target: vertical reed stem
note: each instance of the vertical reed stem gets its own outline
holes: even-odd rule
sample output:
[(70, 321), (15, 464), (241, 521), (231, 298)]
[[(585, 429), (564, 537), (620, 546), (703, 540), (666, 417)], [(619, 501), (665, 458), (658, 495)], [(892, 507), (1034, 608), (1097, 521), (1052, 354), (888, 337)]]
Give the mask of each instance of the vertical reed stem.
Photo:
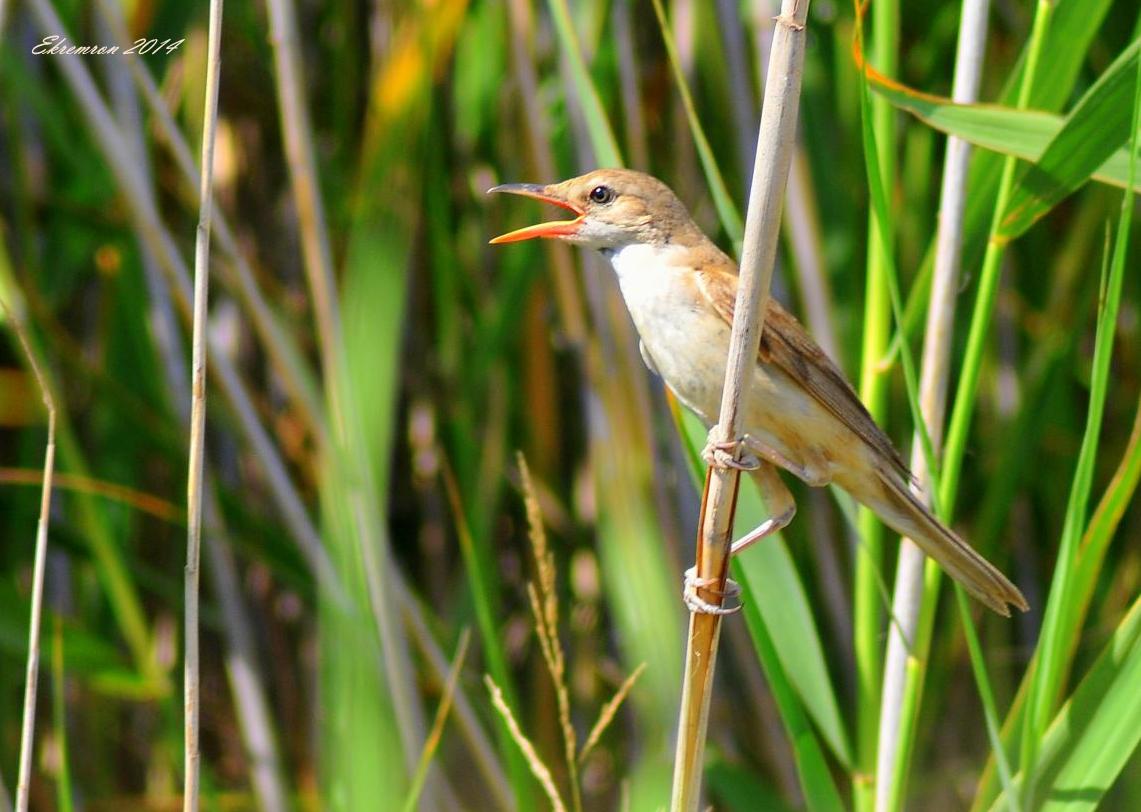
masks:
[[(805, 46), (805, 24), (809, 0), (784, 0), (777, 24), (770, 61), (747, 216), (739, 286), (719, 421), (715, 435), (723, 439), (739, 437), (742, 427), (743, 403), (756, 359), (775, 258), (783, 201), (795, 138)], [(703, 759), (721, 616), (695, 613), (691, 616), (681, 704), (671, 807), (675, 812), (691, 812), (699, 806)], [(726, 578), (739, 472), (712, 466), (707, 474), (698, 544), (697, 579), (713, 579), (716, 587), (698, 590), (701, 599), (719, 605)]]
[[(952, 136), (947, 142), (942, 183), (934, 270), (923, 350), (919, 398), (921, 411), (936, 455), (941, 445), (959, 269), (970, 145)], [(902, 758), (899, 748), (907, 667), (925, 668), (925, 653), (916, 649), (924, 582), (925, 556), (911, 540), (901, 540), (893, 601), (893, 614), (897, 621), (891, 625), (884, 671), (878, 745), (876, 812), (897, 807), (904, 783), (892, 779)], [(962, 5), (952, 98), (961, 104), (976, 101), (985, 51), (989, 0), (966, 0)], [(911, 465), (922, 494), (930, 487), (930, 477), (918, 435), (914, 441)]]
[(213, 157), (217, 124), (218, 90), (220, 71), (220, 44), (223, 0), (211, 0), (209, 20), (208, 53), (202, 147), (199, 220), (196, 228), (192, 341), (190, 438), (187, 491), (187, 516), (188, 532), (184, 590), (185, 596), (184, 725), (185, 729), (184, 752), (185, 765), (184, 788), (184, 812), (194, 812), (198, 809), (199, 777), (199, 568), (201, 538), (206, 391), (206, 343), (210, 230), (212, 206)]
[[(858, 515), (859, 543), (855, 552), (854, 621), (854, 647), (857, 671), (857, 702), (856, 771), (854, 775), (854, 807), (861, 812), (871, 809), (874, 802), (876, 749), (882, 669), (883, 600), (880, 575), (883, 559), (883, 526), (873, 511), (861, 506)], [(869, 215), (865, 306), (859, 395), (872, 417), (882, 425), (886, 414), (889, 377), (880, 363), (889, 343), (891, 316), (888, 269), (893, 249), (892, 223), (880, 223), (874, 210)], [(883, 0), (872, 4), (873, 25), (872, 58), (882, 73), (893, 77), (898, 70), (899, 0)], [(883, 98), (873, 99), (873, 122), (878, 154), (874, 157), (890, 199), (896, 176), (895, 109)]]
[(48, 419), (47, 440), (41, 490), (41, 503), (36, 535), (30, 610), (28, 651), (15, 811), (28, 812), (31, 765), (33, 757), (35, 720), (39, 665), (44, 575), (55, 450), (56, 412), (49, 386), (38, 365), (25, 333), (21, 315), (10, 313), (11, 325), (19, 340), (41, 392)]

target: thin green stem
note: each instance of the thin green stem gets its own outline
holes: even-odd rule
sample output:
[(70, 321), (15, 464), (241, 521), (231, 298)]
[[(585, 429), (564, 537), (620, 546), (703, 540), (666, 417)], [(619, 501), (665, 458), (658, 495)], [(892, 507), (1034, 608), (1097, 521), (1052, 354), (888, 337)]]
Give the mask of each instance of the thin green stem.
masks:
[[(860, 508), (858, 523), (861, 542), (857, 551), (854, 602), (854, 639), (857, 673), (857, 769), (855, 775), (855, 805), (858, 810), (870, 810), (874, 803), (882, 653), (883, 598), (879, 586), (879, 574), (883, 557), (883, 526), (871, 510)], [(873, 418), (882, 423), (886, 414), (888, 378), (879, 363), (887, 348), (891, 326), (891, 311), (887, 269), (894, 238), (889, 223), (879, 223), (873, 210), (870, 214), (861, 366), (859, 388), (860, 396)], [(873, 59), (878, 70), (888, 76), (896, 74), (898, 62), (899, 6), (896, 0), (873, 3), (874, 44)], [(887, 100), (876, 98), (873, 103), (873, 129), (878, 150), (876, 157), (880, 175), (889, 191), (894, 185), (896, 160), (895, 112)]]

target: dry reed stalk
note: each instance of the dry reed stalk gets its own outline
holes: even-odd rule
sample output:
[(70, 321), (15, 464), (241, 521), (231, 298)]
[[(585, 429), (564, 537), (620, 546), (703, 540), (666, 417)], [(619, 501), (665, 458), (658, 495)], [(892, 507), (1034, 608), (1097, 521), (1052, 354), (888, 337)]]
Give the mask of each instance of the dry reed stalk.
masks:
[[(763, 324), (762, 316), (772, 276), (785, 191), (795, 138), (805, 46), (805, 24), (809, 0), (785, 0), (776, 22), (749, 201), (737, 299), (719, 422), (712, 435), (720, 441), (740, 437), (744, 400), (755, 363)], [(691, 615), (680, 715), (672, 797), (673, 812), (698, 810), (704, 749), (721, 619), (719, 615), (696, 613)], [(715, 586), (698, 590), (699, 597), (708, 602), (720, 605), (728, 570), (728, 558), (739, 477), (737, 469), (710, 466), (707, 476), (697, 548), (697, 579), (707, 579)]]
[(187, 498), (187, 557), (184, 586), (185, 617), (184, 702), (184, 812), (197, 812), (199, 793), (199, 690), (199, 575), (204, 467), (204, 441), (206, 409), (206, 346), (210, 231), (213, 196), (213, 161), (217, 124), (218, 90), (220, 75), (220, 47), (223, 0), (212, 0), (210, 4), (201, 162), (200, 211), (196, 230), (192, 329), (191, 408)]
[[(937, 455), (942, 443), (955, 306), (957, 296), (970, 145), (961, 139), (949, 137), (947, 143), (942, 182), (935, 262), (923, 349), (919, 390), (920, 409), (934, 450)], [(913, 653), (923, 596), (926, 557), (911, 540), (901, 539), (892, 608), (896, 622), (890, 625), (882, 686), (877, 758), (876, 811), (883, 812), (890, 807), (889, 778), (897, 760), (907, 665)], [(961, 16), (952, 95), (955, 102), (967, 103), (976, 101), (985, 51), (989, 0), (965, 0)], [(930, 505), (931, 479), (918, 431), (912, 446), (911, 470), (915, 473), (917, 493)]]
[(36, 703), (38, 683), (44, 576), (55, 451), (56, 411), (52, 395), (29, 344), (21, 318), (6, 308), (13, 331), (17, 336), (41, 393), (48, 418), (48, 426), (41, 494), (41, 501), (36, 533), (29, 627), (29, 638), (16, 799), (15, 806), (16, 812), (28, 812), (31, 765), (33, 758)]
[[(292, 3), (288, 0), (267, 0), (267, 8), (269, 12), (284, 144), (301, 235), (304, 261), (313, 303), (326, 381), (334, 381), (339, 369), (341, 327), (336, 286), (334, 280), (332, 254), (315, 164), (312, 134), (301, 78), (302, 66), (297, 39), (297, 27)], [(336, 399), (337, 386), (330, 385), (326, 387), (330, 398)]]
[[(288, 808), (288, 790), (282, 776), (281, 762), (263, 675), (259, 670), (254, 630), (242, 598), (237, 569), (210, 472), (205, 471), (202, 506), (208, 573), (223, 619), (220, 625), (226, 644), (224, 658), (235, 713), (249, 764), (250, 784), (262, 812), (281, 812)], [(148, 284), (162, 370), (177, 417), (189, 424), (191, 396), (168, 284), (151, 252), (142, 244)], [(134, 75), (134, 92), (152, 92), (162, 110), (153, 110), (158, 121), (168, 124), (181, 143), (173, 148), (187, 184), (196, 194), (202, 177), (182, 134), (178, 131), (149, 74), (139, 57), (127, 56), (125, 64), (116, 61), (114, 69)], [(132, 85), (128, 75), (117, 110), (120, 126), (142, 155), (143, 138), (141, 119), (134, 103), (137, 97), (125, 95)], [(119, 43), (129, 43), (121, 8), (107, 0), (98, 0), (97, 7), (102, 23)], [(148, 496), (114, 488), (136, 510), (164, 508), (167, 521), (183, 521), (186, 517), (174, 506)], [(224, 216), (216, 207), (212, 215), (212, 233), (224, 247)], [(139, 167), (146, 188), (154, 184), (150, 169), (144, 161)], [(105, 486), (101, 482), (81, 483), (94, 490)], [(68, 478), (57, 476), (57, 486), (64, 487)]]

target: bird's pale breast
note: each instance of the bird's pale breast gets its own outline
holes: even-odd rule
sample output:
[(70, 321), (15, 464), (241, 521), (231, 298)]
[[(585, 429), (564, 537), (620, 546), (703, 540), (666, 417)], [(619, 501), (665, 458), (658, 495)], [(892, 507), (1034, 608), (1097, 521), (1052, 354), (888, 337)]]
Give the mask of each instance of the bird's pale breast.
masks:
[[(685, 265), (682, 249), (665, 249), (642, 245), (633, 245), (608, 253), (625, 301), (642, 343), (659, 375), (679, 399), (709, 426), (716, 422), (720, 409), (731, 328), (697, 288), (693, 270)], [(746, 431), (806, 469), (814, 479), (829, 481), (833, 474), (832, 450), (851, 444), (851, 436), (834, 436), (841, 426), (806, 392), (781, 371), (758, 362), (747, 406)]]

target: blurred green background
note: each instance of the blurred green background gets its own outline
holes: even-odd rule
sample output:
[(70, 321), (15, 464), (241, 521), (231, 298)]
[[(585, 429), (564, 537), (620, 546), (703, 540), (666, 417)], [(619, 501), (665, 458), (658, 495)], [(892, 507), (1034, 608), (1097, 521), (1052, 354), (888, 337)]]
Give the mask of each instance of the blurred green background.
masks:
[[(665, 3), (674, 60), (649, 0), (400, 0), (228, 2), (225, 10), (212, 267), (202, 639), (203, 808), (213, 809), (542, 809), (551, 805), (488, 695), (482, 675), (493, 678), (567, 804), (588, 809), (664, 809), (668, 797), (686, 625), (679, 576), (692, 559), (699, 498), (692, 449), (660, 383), (645, 370), (614, 280), (600, 258), (543, 243), (491, 249), (488, 238), (544, 216), (535, 203), (483, 194), (498, 182), (549, 182), (620, 161), (669, 182), (708, 233), (730, 251), (738, 234), (678, 93), (681, 73), (732, 205), (744, 212), (775, 3), (683, 0)], [(45, 435), (40, 395), (12, 325), (22, 323), (56, 400), (58, 423), (32, 809), (180, 809), (181, 667), (190, 295), (205, 68), (207, 2), (25, 0), (0, 9), (0, 460), (0, 810), (15, 792), (34, 538)], [(1136, 225), (1120, 229), (1121, 187), (1094, 180), (1060, 202), (1004, 251), (994, 307), (972, 310), (1002, 159), (976, 149), (952, 358), (952, 393), (974, 317), (989, 325), (953, 524), (1026, 592), (1032, 611), (1007, 621), (972, 607), (1022, 807), (1141, 807), (1141, 767), (1129, 727), (1141, 715), (1141, 513), (1130, 506), (1141, 463), (1141, 296)], [(794, 484), (801, 512), (781, 539), (748, 556), (749, 617), (727, 620), (711, 717), (706, 792), (717, 810), (820, 808), (813, 782), (831, 782), (843, 807), (871, 808), (879, 679), (897, 544), (861, 537), (832, 496)], [(852, 6), (819, 0), (810, 7), (800, 130), (774, 290), (854, 381), (875, 379), (877, 417), (907, 451), (913, 429), (890, 314), (872, 322), (868, 281), (870, 208)], [(899, 805), (926, 810), (988, 808), (1002, 790), (959, 617), (949, 593), (938, 605)], [(907, 306), (911, 353), (919, 354), (945, 135), (875, 97), (893, 256)], [(1029, 108), (1064, 115), (1104, 77), (1136, 77), (1137, 4), (1060, 0), (1052, 8)], [(870, 61), (911, 88), (950, 95), (960, 4), (875, 2), (865, 23)], [(596, 747), (568, 768), (558, 695), (535, 635), (527, 584), (536, 577), (516, 451), (527, 460), (553, 554), (566, 694), (579, 745), (625, 678), (647, 665)], [(991, 9), (980, 99), (1012, 106), (1036, 5), (1004, 0)], [(1021, 715), (1049, 599), (1071, 629), (1041, 720)], [(1094, 337), (1111, 272), (1122, 280), (1107, 377), (1097, 375)], [(155, 41), (146, 56), (33, 54), (49, 34), (83, 45)], [(472, 639), (441, 737), (424, 747), (463, 631)], [(1096, 459), (1080, 458), (1091, 401), (1105, 399)], [(1073, 504), (1075, 471), (1089, 474), (1088, 503)], [(1057, 566), (1075, 575), (1064, 593), (1051, 592)], [(877, 559), (856, 575), (860, 549)], [(1067, 532), (1074, 557), (1057, 557)]]

